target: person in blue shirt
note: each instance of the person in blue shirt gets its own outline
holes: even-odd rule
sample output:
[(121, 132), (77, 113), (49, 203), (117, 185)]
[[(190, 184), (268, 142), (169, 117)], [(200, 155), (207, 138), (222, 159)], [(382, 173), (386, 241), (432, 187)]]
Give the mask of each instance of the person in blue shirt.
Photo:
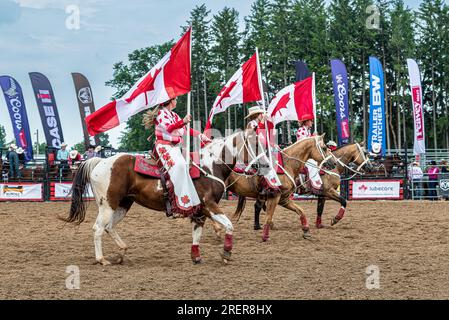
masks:
[(68, 169), (69, 168), (68, 164), (69, 158), (69, 152), (67, 149), (67, 145), (64, 141), (61, 145), (61, 148), (58, 150), (56, 160), (60, 162), (59, 168), (62, 170)]

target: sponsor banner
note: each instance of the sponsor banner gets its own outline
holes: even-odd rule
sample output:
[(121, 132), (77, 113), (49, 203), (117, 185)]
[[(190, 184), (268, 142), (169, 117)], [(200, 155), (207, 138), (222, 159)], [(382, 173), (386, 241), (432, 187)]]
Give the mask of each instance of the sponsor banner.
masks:
[(53, 91), (49, 80), (41, 73), (34, 72), (29, 74), (39, 111), (46, 140), (47, 146), (53, 147), (59, 149), (61, 145), (64, 141), (62, 129)]
[(85, 118), (92, 113), (95, 112), (95, 107), (91, 87), (87, 78), (83, 75), (79, 73), (72, 73), (72, 76), (75, 87), (79, 109), (82, 125), (84, 136), (84, 141), (87, 149), (88, 145), (93, 145), (97, 146), (101, 144), (100, 143), (98, 136), (90, 136), (88, 132), (86, 123)]
[(7, 106), (10, 116), (17, 146), (23, 148), (26, 162), (33, 159), (33, 149), (28, 119), (22, 90), (18, 82), (10, 76), (0, 76), (0, 87), (2, 88)]
[(441, 195), (446, 198), (448, 198), (449, 196), (449, 174), (440, 174), (439, 184), (440, 194)]
[(374, 57), (369, 57), (370, 75), (370, 111), (369, 124), (368, 147), (368, 151), (384, 156), (386, 152), (386, 130), (384, 88), (384, 79), (382, 66), (379, 60)]
[(37, 184), (15, 183), (0, 183), (0, 201), (43, 201), (43, 184)]
[(389, 199), (396, 200), (403, 199), (402, 180), (361, 180), (359, 181), (350, 181), (350, 199), (358, 200), (383, 199)]
[(349, 116), (348, 89), (348, 80), (346, 68), (343, 62), (337, 59), (333, 59), (331, 62), (332, 76), (334, 93), (334, 97), (336, 108), (337, 129), (338, 135), (338, 146), (348, 144), (350, 139)]
[[(58, 199), (60, 200), (67, 199), (67, 200), (71, 199), (71, 195), (69, 195), (70, 191), (72, 187), (72, 183), (54, 183), (54, 199)], [(93, 192), (89, 184), (87, 195), (86, 193), (87, 198), (94, 198)]]
[(409, 74), (413, 108), (414, 122), (414, 155), (417, 155), (425, 153), (425, 139), (424, 124), (423, 109), (422, 94), (421, 79), (419, 69), (416, 61), (407, 58), (407, 62)]

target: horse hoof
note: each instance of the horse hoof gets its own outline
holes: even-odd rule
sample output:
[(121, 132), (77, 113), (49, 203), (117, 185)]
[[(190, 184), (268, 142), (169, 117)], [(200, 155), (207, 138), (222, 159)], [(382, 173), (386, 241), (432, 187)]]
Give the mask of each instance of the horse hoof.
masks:
[(202, 262), (202, 258), (200, 257), (196, 257), (198, 258), (192, 259), (192, 261), (194, 265), (201, 264)]
[(306, 230), (308, 231), (304, 231), (303, 236), (304, 239), (308, 239), (307, 240), (312, 238), (312, 236), (310, 232), (311, 231)]
[(260, 225), (254, 225), (254, 230), (258, 230), (262, 229)]
[(325, 226), (321, 223), (317, 224), (316, 225), (317, 230), (318, 229), (325, 228)]
[(331, 226), (333, 226), (339, 222), (339, 220), (334, 218), (331, 220)]
[(230, 251), (226, 251), (224, 250), (221, 255), (223, 263), (226, 264), (228, 264), (231, 259), (231, 253)]
[(111, 265), (111, 262), (107, 260), (104, 258), (97, 260), (97, 264), (98, 263), (104, 266), (108, 266)]
[(269, 236), (263, 236), (262, 239), (263, 242), (266, 242), (270, 239)]

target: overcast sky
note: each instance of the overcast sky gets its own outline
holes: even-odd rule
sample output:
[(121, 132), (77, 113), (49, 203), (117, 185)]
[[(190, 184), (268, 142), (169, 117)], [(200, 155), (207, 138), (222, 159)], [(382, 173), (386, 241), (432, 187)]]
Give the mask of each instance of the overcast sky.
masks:
[[(197, 5), (204, 4), (215, 14), (226, 6), (239, 10), (241, 24), (244, 16), (249, 15), (252, 0), (75, 0), (0, 0), (0, 75), (10, 75), (18, 81), (23, 90), (32, 133), (39, 129), (40, 142), (45, 141), (40, 119), (28, 74), (30, 72), (40, 72), (47, 76), (52, 84), (66, 142), (71, 146), (83, 140), (82, 130), (74, 86), (71, 76), (71, 72), (79, 72), (85, 75), (91, 84), (95, 103), (97, 109), (108, 102), (115, 91), (104, 83), (112, 78), (112, 67), (115, 62), (126, 61), (128, 53), (136, 49), (162, 43), (172, 39), (177, 40), (181, 31), (180, 26), (185, 24), (191, 10)], [(4, 98), (0, 94), (0, 124), (5, 127), (8, 141), (13, 139), (12, 127)], [(65, 9), (71, 5), (77, 5), (80, 11), (80, 30), (67, 29), (66, 21), (69, 16)], [(108, 131), (113, 146), (117, 146), (120, 133), (123, 126)], [(418, 0), (405, 0), (412, 8), (417, 8)], [(37, 139), (33, 133), (32, 140)]]

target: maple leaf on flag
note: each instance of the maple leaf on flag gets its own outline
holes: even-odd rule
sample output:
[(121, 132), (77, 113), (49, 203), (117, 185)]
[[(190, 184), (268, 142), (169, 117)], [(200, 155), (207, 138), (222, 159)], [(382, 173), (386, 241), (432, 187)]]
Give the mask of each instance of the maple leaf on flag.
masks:
[[(146, 92), (147, 91), (153, 91), (155, 90), (154, 85), (155, 80), (160, 72), (163, 70), (161, 68), (155, 70), (154, 75), (150, 75), (141, 82), (137, 87), (137, 88), (128, 99), (124, 99), (129, 103), (133, 100), (139, 95)], [(148, 103), (147, 100), (146, 103)]]

